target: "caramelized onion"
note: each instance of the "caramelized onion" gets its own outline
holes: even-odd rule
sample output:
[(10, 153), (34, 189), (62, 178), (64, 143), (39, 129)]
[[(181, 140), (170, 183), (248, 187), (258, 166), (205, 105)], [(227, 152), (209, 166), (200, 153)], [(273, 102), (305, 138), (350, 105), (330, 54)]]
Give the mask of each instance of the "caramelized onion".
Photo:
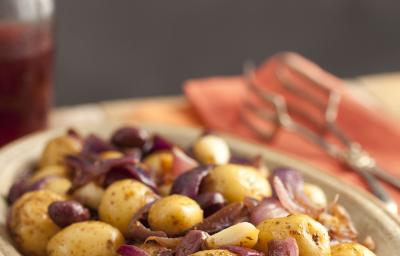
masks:
[(250, 221), (255, 225), (257, 225), (263, 221), (268, 219), (275, 218), (285, 217), (289, 215), (289, 214), (284, 208), (280, 202), (276, 199), (271, 197), (272, 198), (267, 198), (260, 202), (256, 207), (251, 210), (250, 215)]
[(268, 242), (268, 256), (299, 256), (299, 249), (297, 243), (295, 239), (291, 237), (289, 237), (283, 240), (272, 240)]

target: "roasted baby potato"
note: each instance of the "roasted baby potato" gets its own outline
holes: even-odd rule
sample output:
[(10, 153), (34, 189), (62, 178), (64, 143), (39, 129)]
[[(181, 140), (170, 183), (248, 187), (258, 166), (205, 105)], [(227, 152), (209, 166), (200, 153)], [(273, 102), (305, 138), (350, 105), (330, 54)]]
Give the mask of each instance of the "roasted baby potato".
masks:
[(362, 245), (357, 243), (353, 243), (349, 242), (350, 243), (343, 243), (337, 244), (331, 247), (331, 256), (376, 256), (375, 254), (368, 249)]
[(222, 194), (228, 202), (241, 202), (245, 197), (249, 197), (257, 199), (261, 199), (271, 195), (271, 187), (267, 180), (254, 168), (249, 166), (230, 164), (216, 166), (204, 180), (202, 187), (202, 192), (218, 192)]
[(79, 153), (81, 151), (82, 145), (80, 141), (72, 137), (66, 135), (64, 136), (60, 136), (52, 139), (48, 142), (43, 151), (40, 161), (40, 166), (55, 165), (59, 164), (63, 165), (65, 162), (64, 160), (65, 156)]
[(65, 228), (55, 235), (49, 242), (47, 246), (47, 256), (54, 256), (108, 256), (117, 255), (116, 250), (125, 240), (119, 230), (105, 223), (97, 221), (86, 221), (73, 224)]
[(52, 177), (46, 181), (41, 189), (49, 190), (57, 194), (64, 196), (66, 196), (67, 193), (71, 186), (71, 182), (69, 179), (61, 177)]
[(46, 165), (35, 172), (35, 174), (29, 179), (30, 183), (33, 183), (43, 178), (50, 176), (54, 176), (66, 178), (68, 177), (68, 170), (66, 166), (60, 165)]
[(225, 164), (229, 162), (230, 158), (230, 151), (229, 147), (225, 141), (221, 138), (215, 135), (206, 135), (201, 137), (194, 143), (193, 150), (195, 157), (203, 164)]
[(236, 256), (238, 255), (227, 250), (221, 249), (215, 249), (213, 250), (205, 250), (197, 252), (193, 254), (190, 254), (190, 256)]
[(95, 183), (91, 182), (77, 189), (73, 194), (73, 198), (92, 209), (96, 209), (97, 210), (100, 204), (102, 197), (104, 193), (104, 189)]
[(330, 256), (330, 240), (328, 232), (324, 226), (307, 215), (298, 214), (297, 214), (282, 218), (275, 218), (266, 220), (260, 223), (257, 227), (260, 230), (257, 248), (267, 254), (268, 252), (268, 242), (272, 240), (281, 240), (290, 237), (295, 239), (299, 248), (300, 256)]
[(100, 220), (110, 224), (116, 227), (124, 234), (126, 234), (128, 226), (134, 214), (145, 205), (157, 199), (158, 197), (149, 187), (137, 181), (130, 179), (127, 179), (115, 182), (108, 187), (101, 199), (99, 207), (99, 214)]
[(148, 220), (150, 227), (154, 230), (160, 230), (165, 232), (169, 235), (176, 235), (181, 233), (185, 231), (199, 223), (203, 220), (203, 211), (197, 203), (197, 202), (188, 197), (181, 195), (172, 195), (163, 198), (155, 202), (151, 207), (149, 213)]
[(25, 194), (13, 204), (10, 215), (9, 224), (11, 235), (23, 254), (31, 256), (46, 256), (46, 246), (48, 242), (60, 229), (50, 218), (48, 214), (48, 206), (55, 201), (63, 200), (64, 198), (52, 192), (45, 190), (38, 190), (40, 191), (29, 192)]
[(172, 168), (173, 160), (173, 156), (171, 152), (169, 151), (158, 151), (156, 152), (151, 154), (146, 157), (143, 161), (143, 163), (147, 166), (151, 176), (153, 179), (158, 180), (165, 175), (165, 174), (170, 172)]

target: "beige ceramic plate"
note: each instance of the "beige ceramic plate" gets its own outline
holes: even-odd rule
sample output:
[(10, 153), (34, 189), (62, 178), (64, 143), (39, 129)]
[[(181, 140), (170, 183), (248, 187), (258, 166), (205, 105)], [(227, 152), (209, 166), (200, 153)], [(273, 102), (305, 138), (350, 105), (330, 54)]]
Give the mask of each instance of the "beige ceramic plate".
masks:
[[(237, 153), (246, 156), (261, 154), (264, 158), (269, 166), (286, 165), (293, 166), (302, 172), (308, 181), (315, 183), (323, 187), (331, 200), (335, 194), (340, 194), (340, 203), (344, 205), (350, 212), (357, 228), (360, 232), (362, 237), (370, 234), (377, 243), (377, 255), (384, 256), (398, 256), (400, 247), (400, 221), (386, 212), (375, 198), (364, 192), (349, 185), (343, 183), (333, 177), (326, 174), (315, 168), (309, 166), (298, 161), (260, 146), (247, 143), (241, 140), (226, 136), (225, 137), (232, 149)], [(0, 195), (5, 196), (15, 176), (20, 172), (24, 170), (24, 166), (38, 157), (46, 141), (50, 138), (58, 134), (62, 134), (66, 130), (53, 130), (24, 138), (0, 150)], [(147, 124), (142, 126), (152, 132), (156, 132), (183, 146), (189, 145), (198, 135), (200, 131), (196, 129)], [(0, 256), (9, 256), (20, 255), (14, 248), (6, 231), (5, 223), (7, 210), (7, 206), (4, 200), (0, 199)], [(94, 127), (78, 129), (82, 133), (94, 132), (107, 138), (119, 124), (104, 124)]]

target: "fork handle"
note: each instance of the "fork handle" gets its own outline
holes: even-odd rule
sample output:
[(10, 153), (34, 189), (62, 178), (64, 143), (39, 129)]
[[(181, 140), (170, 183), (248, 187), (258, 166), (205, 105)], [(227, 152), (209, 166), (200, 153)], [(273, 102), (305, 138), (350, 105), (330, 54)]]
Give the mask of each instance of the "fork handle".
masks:
[(373, 175), (383, 181), (387, 183), (400, 190), (400, 179), (390, 174), (380, 167), (376, 166), (376, 167), (371, 169), (370, 172)]
[(385, 204), (387, 209), (393, 213), (397, 213), (397, 205), (396, 203), (382, 186), (374, 176), (370, 173), (366, 171), (362, 170), (357, 170), (358, 172), (364, 179), (367, 182), (370, 189), (372, 193), (376, 196)]

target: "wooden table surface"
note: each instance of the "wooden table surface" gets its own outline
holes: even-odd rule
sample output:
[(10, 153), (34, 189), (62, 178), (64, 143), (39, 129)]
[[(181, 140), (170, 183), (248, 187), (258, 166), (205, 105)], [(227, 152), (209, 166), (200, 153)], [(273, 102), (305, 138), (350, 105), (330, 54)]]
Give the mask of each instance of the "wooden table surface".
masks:
[[(163, 97), (139, 98), (109, 101), (56, 108), (51, 114), (50, 123), (51, 127), (69, 126), (78, 123), (88, 123), (92, 124), (104, 122), (106, 120), (126, 120), (134, 116), (141, 121), (154, 121), (152, 118), (152, 113), (159, 110), (166, 111), (175, 111), (183, 114), (191, 108), (183, 96), (169, 96)], [(365, 103), (383, 107), (389, 116), (394, 116), (400, 119), (400, 72), (396, 73), (392, 73), (361, 76), (347, 81), (349, 90), (359, 99)], [(196, 126), (201, 124), (197, 117), (186, 117), (191, 120), (173, 120), (169, 117), (164, 120), (157, 114), (157, 121), (178, 124), (185, 124), (190, 123)]]

